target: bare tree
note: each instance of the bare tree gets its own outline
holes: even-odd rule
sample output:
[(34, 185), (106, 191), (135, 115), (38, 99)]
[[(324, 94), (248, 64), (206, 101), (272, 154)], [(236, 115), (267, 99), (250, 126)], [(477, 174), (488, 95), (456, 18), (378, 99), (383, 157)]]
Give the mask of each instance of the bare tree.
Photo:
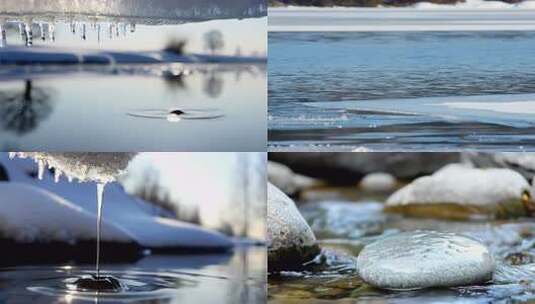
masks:
[(213, 30), (208, 32), (204, 35), (205, 45), (205, 49), (209, 50), (212, 54), (214, 54), (218, 51), (224, 48), (224, 38), (222, 33), (218, 30)]

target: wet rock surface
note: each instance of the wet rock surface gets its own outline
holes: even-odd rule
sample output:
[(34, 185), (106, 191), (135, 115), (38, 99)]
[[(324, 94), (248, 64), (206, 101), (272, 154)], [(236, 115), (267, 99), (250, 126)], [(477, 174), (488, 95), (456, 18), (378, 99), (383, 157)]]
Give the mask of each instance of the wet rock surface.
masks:
[(313, 232), (297, 209), (294, 202), (279, 189), (268, 183), (267, 222), (267, 228), (268, 263), (270, 271), (299, 269), (303, 269), (303, 264), (313, 259), (320, 251)]
[(416, 289), (434, 287), (446, 287), (485, 283), (491, 279), (495, 266), (494, 260), (488, 249), (480, 243), (470, 238), (455, 234), (426, 231), (418, 231), (414, 232), (406, 232), (383, 238), (365, 247), (358, 256), (357, 263), (358, 272), (363, 280), (376, 287), (387, 289)]

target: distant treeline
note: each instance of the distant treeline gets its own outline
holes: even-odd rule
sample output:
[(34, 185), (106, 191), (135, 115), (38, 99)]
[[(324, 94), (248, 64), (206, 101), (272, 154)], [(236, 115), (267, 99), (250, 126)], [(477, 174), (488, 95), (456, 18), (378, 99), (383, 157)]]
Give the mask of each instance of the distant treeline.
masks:
[[(420, 2), (428, 2), (440, 4), (453, 4), (459, 2), (464, 2), (461, 0), (268, 0), (269, 6), (285, 6), (289, 5), (300, 6), (306, 6), (329, 7), (333, 6), (356, 7), (375, 7), (380, 5), (387, 6), (405, 6), (414, 4)], [(520, 0), (504, 0), (504, 2), (513, 3), (520, 2)]]

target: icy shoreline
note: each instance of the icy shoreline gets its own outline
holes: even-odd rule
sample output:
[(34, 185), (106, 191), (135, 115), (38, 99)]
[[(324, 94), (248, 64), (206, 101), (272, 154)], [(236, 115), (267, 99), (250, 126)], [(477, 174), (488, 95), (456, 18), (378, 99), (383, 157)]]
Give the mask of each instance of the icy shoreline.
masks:
[(506, 4), (498, 6), (458, 5), (460, 6), (426, 4), (422, 3), (417, 6), (401, 8), (308, 8), (297, 7), (287, 8), (269, 8), (269, 31), (274, 32), (287, 31), (291, 32), (338, 31), (359, 31), (363, 32), (382, 31), (483, 31), (516, 30), (522, 31), (535, 30), (535, 11), (532, 2), (525, 2), (523, 7)]

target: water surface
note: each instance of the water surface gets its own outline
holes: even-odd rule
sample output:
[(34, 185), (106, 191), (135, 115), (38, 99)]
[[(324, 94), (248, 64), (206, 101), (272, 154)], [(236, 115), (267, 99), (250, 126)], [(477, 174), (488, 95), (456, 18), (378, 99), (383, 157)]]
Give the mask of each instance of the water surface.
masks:
[(94, 274), (94, 265), (68, 263), (48, 265), (41, 263), (35, 265), (2, 267), (0, 271), (0, 298), (2, 302), (13, 303), (163, 303), (264, 303), (266, 295), (265, 290), (265, 249), (263, 247), (239, 248), (232, 254), (161, 255), (148, 256), (132, 264), (103, 264), (101, 274), (117, 277), (127, 288), (120, 292), (82, 292), (70, 290), (67, 286), (78, 277)]
[[(535, 91), (535, 62), (530, 59), (535, 48), (535, 31), (451, 31), (447, 32), (407, 31), (391, 32), (273, 32), (269, 34), (270, 54), (269, 77), (269, 137), (271, 150), (351, 150), (362, 146), (374, 150), (436, 150), (481, 149), (516, 151), (530, 150), (534, 143), (532, 102)], [(524, 104), (511, 104), (517, 111), (510, 112), (509, 107), (495, 104), (520, 101), (528, 102)], [(441, 104), (437, 107), (426, 107), (430, 104)], [(448, 99), (442, 102), (435, 101), (443, 97)], [(476, 105), (467, 105), (476, 99)], [(455, 103), (455, 108), (447, 103)]]

